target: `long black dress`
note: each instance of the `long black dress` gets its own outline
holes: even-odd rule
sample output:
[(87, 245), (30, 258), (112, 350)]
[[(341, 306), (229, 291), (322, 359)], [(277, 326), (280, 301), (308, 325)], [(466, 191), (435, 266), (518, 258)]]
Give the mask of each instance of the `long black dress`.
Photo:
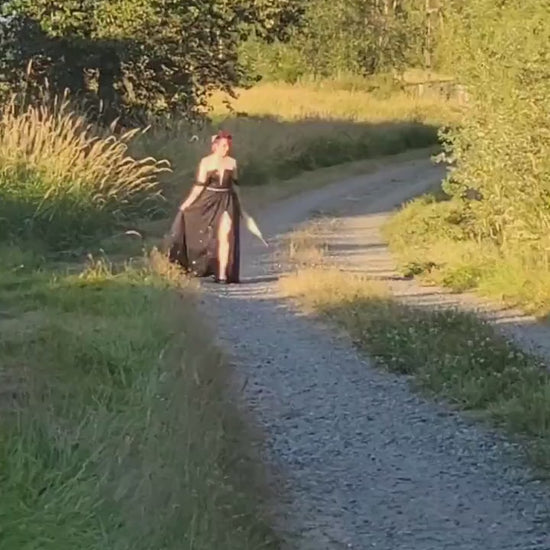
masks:
[(172, 225), (169, 258), (171, 262), (179, 264), (185, 271), (198, 277), (214, 276), (219, 277), (218, 239), (219, 229), (223, 214), (227, 212), (231, 220), (231, 228), (229, 236), (229, 254), (226, 279), (228, 283), (238, 283), (240, 267), (240, 225), (241, 209), (235, 187), (237, 183), (234, 176), (234, 171), (225, 169), (221, 180), (217, 169), (207, 172), (205, 183), (196, 184), (204, 187), (203, 191), (191, 206), (183, 212), (179, 211)]

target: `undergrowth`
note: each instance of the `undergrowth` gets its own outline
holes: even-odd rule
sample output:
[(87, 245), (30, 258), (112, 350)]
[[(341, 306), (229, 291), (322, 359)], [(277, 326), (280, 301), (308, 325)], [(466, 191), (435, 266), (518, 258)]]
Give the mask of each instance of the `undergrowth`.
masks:
[(132, 130), (122, 134), (96, 128), (89, 124), (84, 116), (72, 110), (69, 102), (58, 100), (39, 106), (22, 107), (14, 101), (5, 105), (0, 112), (0, 238), (39, 239), (55, 249), (67, 248), (99, 234), (107, 234), (120, 224), (138, 216), (149, 215), (159, 204), (159, 176), (168, 169), (167, 164), (151, 158), (135, 159), (128, 154), (128, 146), (139, 132)]
[(467, 88), (472, 100), (460, 123), (445, 133), (444, 148), (454, 167), (442, 187), (452, 199), (447, 202), (429, 204), (423, 200), (412, 201), (391, 223), (388, 232), (393, 249), (397, 251), (403, 265), (414, 264), (428, 281), (444, 285), (456, 291), (474, 290), (541, 316), (550, 314), (550, 173), (550, 128), (547, 114), (550, 107), (550, 5), (536, 0), (517, 2), (495, 2), (491, 0), (466, 0), (460, 3), (446, 3), (446, 32), (441, 37), (449, 66)]
[(275, 548), (275, 541), (263, 518), (256, 487), (251, 483), (256, 468), (236, 410), (227, 398), (225, 364), (196, 317), (193, 304), (194, 289), (180, 279), (159, 255), (116, 269), (104, 259), (91, 261), (82, 271), (44, 269), (42, 260), (13, 247), (2, 249), (0, 268), (0, 374), (2, 390), (0, 394), (0, 494), (0, 549), (122, 549), (246, 549)]
[(476, 204), (463, 199), (437, 200), (432, 196), (425, 196), (412, 201), (390, 219), (383, 230), (392, 250), (397, 256), (402, 274), (418, 276), (425, 283), (443, 286), (455, 292), (474, 291), (484, 296), (521, 308), (525, 311), (543, 317), (550, 313), (550, 240), (546, 237), (530, 240), (512, 240), (500, 243), (488, 238), (476, 238), (473, 228)]

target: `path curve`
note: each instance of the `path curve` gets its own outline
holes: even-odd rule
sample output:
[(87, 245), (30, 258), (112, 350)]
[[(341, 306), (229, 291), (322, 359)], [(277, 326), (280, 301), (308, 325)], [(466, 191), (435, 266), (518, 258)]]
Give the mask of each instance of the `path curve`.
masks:
[[(550, 544), (547, 521), (550, 504), (549, 489), (531, 478), (515, 447), (496, 434), (412, 393), (406, 378), (379, 371), (343, 339), (305, 317), (278, 296), (276, 280), (279, 268), (261, 246), (245, 237), (244, 285), (225, 287), (204, 284), (204, 310), (215, 323), (222, 344), (232, 356), (237, 387), (243, 387), (241, 404), (265, 432), (264, 459), (278, 477), (285, 500), (277, 510), (276, 527), (282, 534), (288, 548), (300, 550), (337, 550), (342, 548), (392, 550), (549, 550)], [(376, 219), (395, 206), (422, 191), (442, 177), (442, 169), (423, 159), (384, 168), (378, 172), (332, 185), (274, 205), (260, 220), (272, 243), (319, 209), (351, 213), (348, 219)]]

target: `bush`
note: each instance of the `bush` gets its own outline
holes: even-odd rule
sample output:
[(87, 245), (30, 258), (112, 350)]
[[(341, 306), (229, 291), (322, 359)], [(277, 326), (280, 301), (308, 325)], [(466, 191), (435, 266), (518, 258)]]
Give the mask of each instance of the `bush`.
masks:
[(534, 0), (495, 3), (491, 0), (469, 0), (460, 7), (448, 7), (447, 17), (448, 27), (444, 44), (459, 79), (467, 86), (472, 98), (471, 106), (461, 126), (448, 132), (448, 152), (457, 165), (452, 180), (446, 183), (446, 191), (455, 196), (461, 196), (469, 187), (479, 191), (483, 199), (475, 208), (475, 224), (477, 235), (491, 239), (501, 244), (509, 240), (526, 240), (547, 234), (550, 221), (550, 125), (547, 118), (550, 107), (550, 8), (547, 3)]
[(5, 237), (23, 237), (43, 240), (55, 249), (69, 246), (98, 233), (106, 233), (119, 223), (150, 211), (158, 206), (159, 194), (159, 175), (167, 169), (167, 164), (150, 158), (136, 160), (127, 153), (128, 146), (139, 132), (134, 130), (121, 134), (106, 131), (102, 132), (87, 123), (85, 117), (72, 110), (68, 102), (57, 102), (49, 106), (20, 108), (12, 101), (0, 111), (0, 236)]
[(484, 294), (544, 315), (550, 313), (550, 240), (548, 234), (550, 223), (550, 73), (550, 5), (536, 0), (497, 2), (490, 0), (468, 0), (461, 3), (448, 3), (445, 8), (445, 32), (441, 37), (440, 55), (448, 57), (448, 67), (467, 88), (471, 99), (460, 125), (449, 129), (444, 133), (447, 158), (455, 165), (451, 175), (443, 184), (444, 191), (453, 199), (447, 203), (413, 202), (390, 223), (389, 234), (392, 247), (399, 252), (402, 263), (430, 267), (429, 279), (457, 290), (477, 288)]

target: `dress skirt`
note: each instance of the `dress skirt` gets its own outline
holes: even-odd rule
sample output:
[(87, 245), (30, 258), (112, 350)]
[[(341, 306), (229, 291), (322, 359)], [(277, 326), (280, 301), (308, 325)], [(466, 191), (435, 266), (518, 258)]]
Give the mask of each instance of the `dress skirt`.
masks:
[(227, 267), (227, 281), (231, 283), (238, 283), (240, 274), (240, 225), (241, 211), (238, 197), (232, 189), (212, 189), (207, 187), (190, 207), (183, 212), (178, 212), (172, 224), (170, 239), (169, 260), (180, 265), (187, 273), (199, 277), (215, 276), (219, 278), (219, 230), (223, 215), (227, 212), (231, 220), (231, 227), (229, 235), (229, 255)]

